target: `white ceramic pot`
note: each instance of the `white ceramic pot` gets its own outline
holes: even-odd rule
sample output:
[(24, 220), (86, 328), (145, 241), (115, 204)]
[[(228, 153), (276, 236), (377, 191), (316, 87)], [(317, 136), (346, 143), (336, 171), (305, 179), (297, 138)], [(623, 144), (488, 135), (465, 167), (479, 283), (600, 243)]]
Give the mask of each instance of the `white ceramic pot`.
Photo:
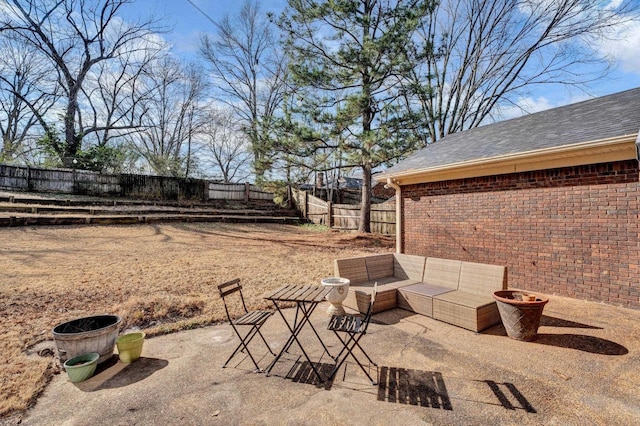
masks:
[(325, 298), (331, 303), (326, 313), (330, 315), (341, 315), (346, 314), (342, 303), (346, 298), (348, 293), (350, 281), (349, 279), (338, 277), (329, 277), (321, 280), (322, 285), (331, 289)]

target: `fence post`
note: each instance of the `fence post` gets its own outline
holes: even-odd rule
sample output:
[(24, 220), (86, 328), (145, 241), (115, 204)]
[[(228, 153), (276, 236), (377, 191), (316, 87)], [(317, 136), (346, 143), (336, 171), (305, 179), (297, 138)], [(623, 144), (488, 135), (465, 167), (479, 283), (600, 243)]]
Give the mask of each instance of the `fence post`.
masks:
[(244, 202), (247, 203), (249, 202), (250, 196), (250, 183), (246, 182), (245, 183), (245, 187)]
[(75, 162), (72, 171), (72, 194), (76, 194), (79, 193), (78, 188), (77, 177), (77, 173), (75, 165)]
[(332, 213), (333, 206), (331, 201), (328, 201), (327, 204), (327, 221), (326, 225), (330, 228), (334, 227), (333, 226), (333, 211)]
[(27, 166), (27, 191), (29, 191), (29, 192), (33, 190), (32, 186), (31, 167), (29, 166)]
[(308, 219), (308, 194), (306, 191), (302, 191), (303, 195), (303, 199), (301, 205), (302, 203), (303, 209), (303, 217), (306, 219)]

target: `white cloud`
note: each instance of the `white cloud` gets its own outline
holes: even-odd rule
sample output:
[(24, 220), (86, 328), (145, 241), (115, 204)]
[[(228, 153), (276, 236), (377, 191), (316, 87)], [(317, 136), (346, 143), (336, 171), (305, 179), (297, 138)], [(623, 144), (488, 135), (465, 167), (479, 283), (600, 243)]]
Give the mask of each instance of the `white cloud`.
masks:
[(594, 46), (599, 52), (612, 58), (619, 66), (621, 70), (630, 73), (640, 75), (640, 22), (633, 22), (628, 24), (614, 35), (611, 40), (602, 40)]
[(522, 97), (517, 100), (514, 105), (506, 106), (501, 107), (498, 114), (499, 120), (505, 120), (518, 117), (524, 115), (541, 111), (553, 108), (557, 106), (544, 96), (540, 96), (538, 97)]

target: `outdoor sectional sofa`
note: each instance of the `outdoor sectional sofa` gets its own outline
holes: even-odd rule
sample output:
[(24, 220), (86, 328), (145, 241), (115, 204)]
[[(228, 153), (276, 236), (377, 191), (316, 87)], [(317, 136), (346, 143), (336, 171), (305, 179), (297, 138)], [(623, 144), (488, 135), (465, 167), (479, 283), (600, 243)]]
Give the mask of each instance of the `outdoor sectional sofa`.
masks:
[(374, 313), (398, 307), (477, 332), (500, 322), (500, 315), (492, 295), (494, 291), (507, 289), (507, 278), (506, 267), (502, 266), (476, 263), (454, 260), (393, 253), (334, 260), (335, 275), (351, 280), (348, 296), (343, 304), (348, 307), (365, 313), (374, 283), (378, 282), (378, 291), (374, 308)]

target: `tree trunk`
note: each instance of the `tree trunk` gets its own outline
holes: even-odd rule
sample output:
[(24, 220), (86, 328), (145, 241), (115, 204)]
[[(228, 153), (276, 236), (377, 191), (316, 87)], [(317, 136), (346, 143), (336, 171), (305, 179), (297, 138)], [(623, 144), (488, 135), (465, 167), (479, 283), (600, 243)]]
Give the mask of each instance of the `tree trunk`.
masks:
[(367, 233), (371, 232), (370, 222), (371, 202), (371, 178), (372, 172), (370, 164), (365, 164), (362, 168), (363, 174), (362, 193), (360, 215), (360, 219), (358, 231)]
[(73, 167), (74, 165), (73, 161), (78, 153), (80, 147), (79, 144), (80, 138), (76, 135), (75, 128), (75, 120), (77, 108), (77, 102), (78, 90), (73, 88), (70, 92), (65, 114), (64, 119), (65, 142), (63, 152), (60, 153), (62, 162), (65, 167)]

